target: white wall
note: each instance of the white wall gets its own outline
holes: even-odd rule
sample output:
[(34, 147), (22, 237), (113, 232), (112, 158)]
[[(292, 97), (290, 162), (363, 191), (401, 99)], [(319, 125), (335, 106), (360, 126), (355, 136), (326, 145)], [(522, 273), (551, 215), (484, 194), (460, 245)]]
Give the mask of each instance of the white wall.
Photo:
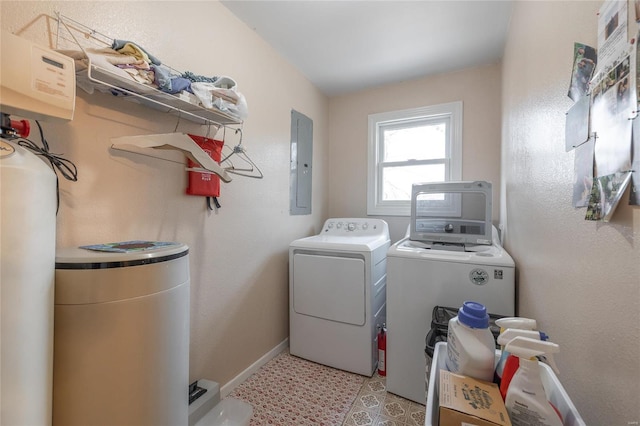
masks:
[[(499, 63), (384, 86), (351, 94), (330, 98), (329, 161), (329, 172), (328, 176), (330, 188), (329, 215), (333, 217), (366, 217), (367, 173), (368, 115), (378, 113), (459, 101), (463, 101), (463, 153), (462, 180), (485, 180), (493, 183), (493, 220), (498, 224), (500, 192), (500, 127), (501, 71)], [(409, 221), (408, 217), (383, 217), (389, 224), (393, 243), (405, 235)]]
[(640, 421), (639, 387), (640, 374), (640, 248), (635, 240), (640, 234), (640, 208), (620, 205), (611, 223), (584, 221), (585, 209), (572, 209), (574, 152), (566, 153), (564, 147), (565, 113), (573, 103), (567, 96), (572, 67), (573, 43), (580, 42), (597, 47), (597, 13), (602, 2), (573, 1), (529, 2), (517, 1), (514, 7), (503, 65), (503, 148), (502, 173), (503, 193), (502, 218), (507, 224), (506, 247), (515, 259), (519, 276), (519, 298), (520, 314), (538, 319), (540, 328), (562, 347), (556, 359), (561, 372), (559, 377), (588, 425), (629, 425)]
[[(181, 165), (136, 155), (110, 151), (111, 137), (173, 132), (178, 119), (104, 94), (89, 95), (79, 90), (74, 120), (64, 124), (42, 123), (53, 153), (62, 153), (79, 167), (78, 183), (61, 180), (61, 204), (57, 222), (57, 247), (140, 239), (179, 241), (190, 245), (191, 283), (191, 338), (190, 379), (207, 378), (224, 384), (288, 337), (288, 245), (294, 239), (317, 233), (327, 214), (327, 156), (328, 99), (243, 23), (217, 2), (48, 2), (1, 1), (2, 28), (47, 46), (56, 30), (55, 10), (107, 35), (135, 41), (174, 68), (206, 76), (227, 75), (234, 78), (249, 104), (249, 118), (245, 121), (243, 145), (265, 174), (263, 181), (239, 177), (222, 186), (219, 213), (207, 212), (204, 198), (185, 195), (186, 173)], [(314, 120), (313, 214), (304, 216), (289, 216), (289, 152), (291, 108)], [(181, 120), (177, 131), (205, 134), (207, 128)], [(227, 132), (228, 144), (238, 143), (232, 132)]]

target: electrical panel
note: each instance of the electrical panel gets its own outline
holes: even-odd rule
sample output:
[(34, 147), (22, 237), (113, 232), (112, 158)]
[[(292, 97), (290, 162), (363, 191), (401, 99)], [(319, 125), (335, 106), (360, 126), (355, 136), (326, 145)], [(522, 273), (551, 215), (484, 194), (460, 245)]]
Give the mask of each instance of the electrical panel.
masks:
[(311, 214), (312, 190), (312, 165), (313, 143), (313, 123), (311, 119), (292, 109), (291, 116), (291, 145), (290, 198), (290, 215), (300, 215)]

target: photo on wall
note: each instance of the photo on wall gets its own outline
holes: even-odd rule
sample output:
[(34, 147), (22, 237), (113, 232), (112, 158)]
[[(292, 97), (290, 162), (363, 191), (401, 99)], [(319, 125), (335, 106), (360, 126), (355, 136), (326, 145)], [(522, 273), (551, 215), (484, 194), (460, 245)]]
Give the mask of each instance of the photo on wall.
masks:
[(605, 0), (600, 7), (598, 15), (598, 35), (597, 41), (598, 57), (599, 63), (597, 72), (601, 69), (610, 69), (618, 62), (626, 49), (628, 45), (628, 5), (627, 1), (611, 0)]
[(580, 43), (574, 43), (574, 62), (570, 86), (568, 93), (569, 98), (576, 102), (589, 94), (589, 83), (595, 70), (597, 63), (597, 56), (596, 51), (593, 47)]
[(593, 184), (586, 215), (585, 220), (609, 222), (631, 179), (632, 172), (628, 171), (599, 177), (595, 178)]
[(575, 149), (574, 175), (573, 207), (578, 208), (586, 207), (588, 206), (593, 183), (593, 170), (594, 148), (594, 140), (590, 139), (587, 143), (582, 144)]
[(565, 151), (568, 152), (588, 141), (590, 137), (590, 96), (588, 95), (580, 98), (571, 108), (566, 114), (565, 127)]
[(631, 75), (631, 56), (629, 53), (611, 67), (597, 74), (591, 82), (592, 97), (591, 116), (591, 122), (592, 130), (596, 135), (594, 154), (595, 158), (595, 176), (604, 176), (629, 170), (631, 165), (631, 146), (633, 118), (637, 111), (636, 91), (632, 86), (635, 82)]

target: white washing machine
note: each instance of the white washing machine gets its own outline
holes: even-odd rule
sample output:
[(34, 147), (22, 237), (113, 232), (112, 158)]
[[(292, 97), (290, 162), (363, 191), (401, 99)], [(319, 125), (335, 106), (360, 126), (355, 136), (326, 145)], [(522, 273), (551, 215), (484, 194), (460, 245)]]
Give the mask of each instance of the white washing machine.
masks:
[[(437, 184), (414, 186), (411, 224), (406, 237), (390, 247), (387, 254), (387, 372), (386, 385), (388, 391), (421, 404), (426, 404), (425, 373), (425, 338), (431, 327), (432, 311), (435, 306), (460, 307), (464, 301), (471, 300), (484, 304), (489, 313), (506, 316), (515, 316), (515, 266), (511, 257), (501, 246), (495, 229), (491, 224), (491, 185), (486, 182), (453, 182)], [(434, 204), (436, 212), (421, 212)]]
[(290, 335), (290, 354), (332, 367), (368, 376), (373, 374), (377, 365), (377, 326), (385, 322), (386, 300), (386, 257), (390, 242), (388, 226), (385, 221), (378, 219), (350, 218), (327, 219), (320, 234), (294, 241), (290, 244), (289, 255)]

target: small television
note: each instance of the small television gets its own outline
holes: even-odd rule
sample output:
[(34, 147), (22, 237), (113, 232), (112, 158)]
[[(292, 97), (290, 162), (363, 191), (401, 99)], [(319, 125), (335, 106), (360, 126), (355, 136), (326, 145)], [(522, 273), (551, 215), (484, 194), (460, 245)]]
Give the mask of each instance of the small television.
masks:
[(446, 182), (416, 183), (412, 185), (410, 236), (410, 240), (423, 242), (466, 245), (492, 245), (492, 183), (484, 181), (450, 181)]

